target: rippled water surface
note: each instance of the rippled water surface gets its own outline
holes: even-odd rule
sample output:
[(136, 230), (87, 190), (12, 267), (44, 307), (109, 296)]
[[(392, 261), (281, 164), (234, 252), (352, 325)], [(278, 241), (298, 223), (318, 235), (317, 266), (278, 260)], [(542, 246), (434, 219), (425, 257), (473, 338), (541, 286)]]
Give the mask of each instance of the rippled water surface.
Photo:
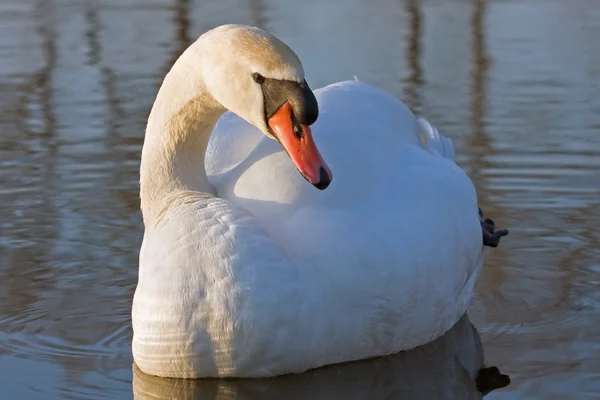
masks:
[[(0, 391), (6, 399), (111, 398), (280, 398), (432, 398), (441, 392), (452, 398), (478, 398), (472, 377), (481, 365), (495, 366), (511, 377), (511, 384), (486, 396), (495, 399), (591, 399), (600, 397), (600, 3), (594, 0), (382, 0), (286, 1), (264, 0), (1, 0), (0, 5)], [(468, 315), (478, 334), (465, 319), (446, 337), (419, 351), (369, 363), (329, 369), (289, 379), (250, 383), (169, 381), (147, 377), (132, 368), (129, 313), (137, 272), (137, 255), (143, 229), (138, 200), (138, 164), (146, 118), (161, 79), (185, 46), (207, 29), (229, 21), (266, 27), (293, 47), (302, 58), (310, 85), (315, 88), (354, 76), (389, 90), (454, 138), (460, 163), (475, 182), (483, 210), (511, 233), (496, 250), (487, 250), (486, 264)]]

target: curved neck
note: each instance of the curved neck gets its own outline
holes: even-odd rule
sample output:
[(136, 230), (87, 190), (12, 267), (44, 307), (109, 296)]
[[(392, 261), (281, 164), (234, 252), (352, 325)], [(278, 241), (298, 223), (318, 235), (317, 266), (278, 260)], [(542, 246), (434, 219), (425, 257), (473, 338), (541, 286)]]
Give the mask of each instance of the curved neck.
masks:
[(174, 198), (182, 192), (189, 191), (212, 193), (213, 189), (208, 180), (205, 169), (204, 160), (209, 138), (217, 121), (226, 110), (207, 92), (202, 81), (201, 66), (195, 66), (191, 63), (186, 63), (185, 52), (166, 76), (156, 98), (149, 117), (142, 151), (140, 171), (140, 192), (141, 206), (144, 222), (147, 227), (153, 225)]

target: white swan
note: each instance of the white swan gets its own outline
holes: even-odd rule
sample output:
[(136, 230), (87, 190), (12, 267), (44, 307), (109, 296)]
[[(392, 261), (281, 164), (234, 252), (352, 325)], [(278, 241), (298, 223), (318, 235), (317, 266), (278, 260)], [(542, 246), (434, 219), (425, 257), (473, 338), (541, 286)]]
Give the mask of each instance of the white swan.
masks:
[[(452, 143), (424, 120), (418, 120), (402, 103), (386, 93), (361, 82), (342, 82), (317, 91), (318, 106), (304, 79), (301, 63), (291, 49), (274, 37), (256, 28), (228, 24), (205, 33), (181, 55), (163, 82), (150, 114), (142, 153), (140, 189), (145, 231), (140, 253), (139, 280), (133, 302), (133, 354), (136, 365), (147, 374), (171, 377), (261, 377), (300, 372), (323, 365), (395, 353), (434, 340), (452, 327), (465, 312), (482, 262), (482, 236), (475, 190), (467, 175), (454, 163)], [(314, 143), (309, 126), (318, 116), (313, 128)]]

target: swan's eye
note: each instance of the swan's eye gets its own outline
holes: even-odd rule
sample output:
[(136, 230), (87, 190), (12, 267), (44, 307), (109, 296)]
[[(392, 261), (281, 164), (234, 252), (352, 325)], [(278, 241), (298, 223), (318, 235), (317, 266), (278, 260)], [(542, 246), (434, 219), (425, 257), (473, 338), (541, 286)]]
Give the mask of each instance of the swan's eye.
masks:
[(294, 124), (293, 127), (293, 131), (297, 139), (301, 140), (303, 137), (303, 135), (301, 129), (296, 125), (298, 124)]
[(265, 79), (261, 74), (254, 72), (252, 75), (253, 78), (255, 82), (262, 85), (265, 81)]

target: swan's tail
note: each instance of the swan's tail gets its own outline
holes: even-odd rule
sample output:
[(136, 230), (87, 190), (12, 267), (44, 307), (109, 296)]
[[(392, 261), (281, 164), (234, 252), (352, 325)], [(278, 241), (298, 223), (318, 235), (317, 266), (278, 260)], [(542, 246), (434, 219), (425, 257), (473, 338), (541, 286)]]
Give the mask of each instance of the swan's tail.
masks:
[(455, 152), (452, 140), (439, 132), (437, 128), (427, 121), (427, 120), (419, 116), (418, 121), (421, 127), (420, 138), (423, 148), (433, 153), (452, 160), (455, 161)]

